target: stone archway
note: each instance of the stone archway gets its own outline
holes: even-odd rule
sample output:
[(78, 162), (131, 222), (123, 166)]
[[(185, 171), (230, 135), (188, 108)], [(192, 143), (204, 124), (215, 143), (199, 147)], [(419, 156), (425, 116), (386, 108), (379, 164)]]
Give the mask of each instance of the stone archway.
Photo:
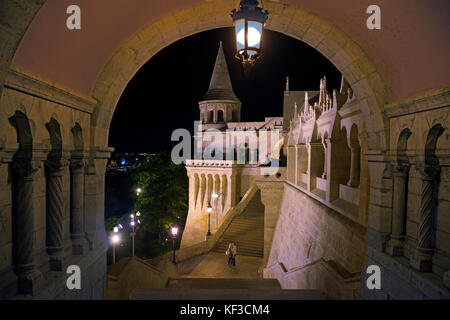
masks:
[[(100, 102), (95, 110), (92, 125), (91, 145), (102, 148), (106, 147), (109, 128), (116, 105), (127, 84), (138, 70), (154, 55), (165, 47), (178, 40), (196, 33), (222, 27), (231, 27), (231, 21), (227, 13), (236, 6), (235, 1), (227, 0), (219, 0), (212, 2), (208, 2), (181, 9), (171, 13), (149, 24), (127, 40), (114, 54), (105, 66), (96, 83), (92, 96)], [(271, 14), (267, 25), (267, 29), (279, 32), (304, 42), (316, 49), (331, 61), (344, 76), (352, 87), (360, 103), (363, 113), (368, 125), (369, 143), (369, 150), (384, 150), (388, 147), (387, 138), (388, 123), (382, 113), (383, 105), (388, 102), (388, 92), (383, 80), (373, 63), (364, 51), (347, 35), (331, 22), (294, 6), (266, 0), (265, 6)]]
[[(85, 143), (94, 158), (97, 150), (107, 150), (107, 139), (111, 120), (119, 98), (133, 75), (155, 54), (173, 42), (196, 33), (222, 27), (230, 27), (229, 11), (237, 5), (235, 0), (217, 0), (177, 10), (154, 21), (129, 38), (112, 56), (97, 79), (92, 95), (96, 101), (88, 99), (93, 109), (92, 117), (85, 114), (83, 130), (87, 128), (84, 139), (90, 139), (90, 143)], [(371, 60), (351, 38), (330, 22), (296, 7), (272, 1), (265, 1), (265, 5), (271, 13), (267, 28), (287, 35), (302, 41), (315, 48), (330, 60), (342, 73), (349, 82), (358, 98), (368, 125), (369, 141), (369, 150), (385, 150), (387, 146), (386, 138), (387, 123), (382, 114), (383, 105), (388, 101), (388, 94), (383, 81)], [(103, 194), (101, 190), (102, 170), (100, 169), (96, 175), (88, 171), (89, 189), (87, 197), (92, 205), (87, 213), (91, 220), (103, 215), (102, 202)], [(25, 20), (15, 32), (22, 35), (45, 0), (41, 0), (28, 12), (24, 4)], [(20, 39), (14, 35), (9, 57), (12, 57)], [(91, 231), (102, 227), (102, 223), (97, 221), (89, 221)], [(99, 168), (104, 167), (106, 159), (98, 159)], [(90, 119), (91, 130), (86, 126)], [(10, 58), (7, 67), (0, 70), (8, 70)], [(0, 86), (3, 79), (0, 73)]]
[[(3, 29), (0, 35), (3, 43), (0, 54), (1, 59), (0, 70), (0, 97), (1, 99), (3, 86), (5, 82), (11, 62), (22, 38), (35, 16), (47, 0), (39, 0), (35, 1), (31, 0), (26, 0), (20, 4), (15, 2), (1, 1), (0, 4), (0, 23)], [(16, 18), (20, 16), (20, 20)]]

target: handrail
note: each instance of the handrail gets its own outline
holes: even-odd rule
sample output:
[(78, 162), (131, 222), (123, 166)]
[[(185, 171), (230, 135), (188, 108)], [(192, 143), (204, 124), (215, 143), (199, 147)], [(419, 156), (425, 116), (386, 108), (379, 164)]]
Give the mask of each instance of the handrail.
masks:
[[(249, 189), (238, 204), (230, 208), (216, 230), (212, 232), (211, 236), (205, 240), (196, 244), (178, 249), (176, 252), (176, 258), (178, 262), (181, 262), (203, 254), (212, 250), (235, 217), (243, 213), (258, 190), (259, 190), (255, 183)], [(161, 260), (170, 260), (172, 256), (172, 252), (170, 252), (160, 256), (149, 260), (154, 261), (153, 265), (158, 265)]]
[(276, 262), (265, 268), (265, 270), (272, 269), (278, 265), (283, 271), (283, 277), (287, 277), (294, 274), (305, 270), (315, 265), (320, 264), (324, 265), (344, 282), (348, 282), (354, 280), (359, 280), (360, 276), (360, 272), (356, 272), (352, 273), (348, 272), (345, 268), (339, 265), (336, 261), (332, 260), (326, 260), (321, 258), (314, 261), (304, 265), (295, 267), (288, 270), (282, 262)]

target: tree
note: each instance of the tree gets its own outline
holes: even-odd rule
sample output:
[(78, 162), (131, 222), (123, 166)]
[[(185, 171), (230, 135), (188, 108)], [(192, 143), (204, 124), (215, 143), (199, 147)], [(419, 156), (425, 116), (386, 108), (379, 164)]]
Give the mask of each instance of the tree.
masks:
[(108, 231), (112, 231), (119, 223), (121, 219), (121, 218), (116, 217), (113, 216), (109, 217), (108, 217), (105, 222), (105, 229)]
[(183, 229), (186, 220), (188, 208), (188, 181), (184, 164), (178, 165), (173, 164), (170, 157), (165, 151), (157, 154), (153, 154), (146, 160), (142, 160), (139, 167), (132, 175), (137, 187), (141, 188), (141, 192), (135, 203), (135, 211), (141, 211), (141, 222), (140, 229), (137, 233), (136, 244), (136, 253), (143, 257), (151, 257), (161, 253), (170, 249), (166, 244), (167, 231), (172, 223), (177, 221)]

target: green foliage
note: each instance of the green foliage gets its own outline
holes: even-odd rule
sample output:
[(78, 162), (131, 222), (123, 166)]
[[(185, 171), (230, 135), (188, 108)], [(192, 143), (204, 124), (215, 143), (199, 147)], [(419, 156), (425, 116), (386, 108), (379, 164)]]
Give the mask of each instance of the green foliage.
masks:
[(121, 219), (121, 218), (116, 217), (113, 216), (109, 217), (108, 217), (105, 222), (105, 229), (108, 231), (112, 231), (114, 227), (118, 225)]
[(188, 179), (184, 165), (174, 165), (169, 156), (165, 151), (157, 154), (152, 154), (147, 161), (143, 160), (140, 164), (139, 168), (133, 173), (133, 179), (138, 187), (142, 189), (141, 193), (137, 198), (135, 205), (135, 211), (141, 211), (141, 224), (137, 233), (137, 242), (139, 243), (136, 248), (137, 254), (143, 257), (150, 257), (170, 250), (171, 246), (171, 241), (166, 241), (168, 229), (172, 223), (176, 222), (183, 228), (187, 215), (188, 207)]

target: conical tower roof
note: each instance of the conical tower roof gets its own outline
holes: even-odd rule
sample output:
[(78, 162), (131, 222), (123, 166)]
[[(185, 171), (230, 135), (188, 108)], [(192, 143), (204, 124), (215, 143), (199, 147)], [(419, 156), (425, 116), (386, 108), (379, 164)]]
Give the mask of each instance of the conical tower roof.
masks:
[(233, 91), (229, 73), (222, 45), (220, 41), (220, 45), (214, 68), (210, 82), (209, 88), (205, 96), (204, 95), (204, 100), (228, 100), (239, 101)]

